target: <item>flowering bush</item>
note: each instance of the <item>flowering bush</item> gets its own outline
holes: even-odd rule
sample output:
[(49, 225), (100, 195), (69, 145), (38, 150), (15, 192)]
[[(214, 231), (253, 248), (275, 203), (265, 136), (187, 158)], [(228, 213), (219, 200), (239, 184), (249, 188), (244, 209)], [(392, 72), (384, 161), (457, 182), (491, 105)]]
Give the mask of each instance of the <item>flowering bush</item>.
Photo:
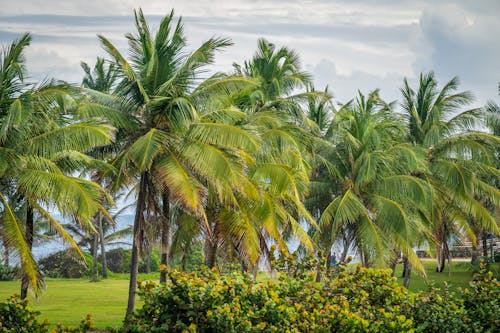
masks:
[(498, 332), (500, 325), (500, 281), (494, 277), (492, 272), (487, 270), (484, 264), (480, 267), (480, 272), (474, 276), (473, 280), (469, 282), (469, 287), (462, 291), (461, 298), (469, 318), (473, 318), (474, 320), (471, 324), (474, 328), (476, 332)]
[(21, 300), (15, 295), (6, 300), (2, 303), (0, 303), (0, 332), (25, 333), (43, 333), (48, 332), (49, 325), (47, 321), (41, 322), (37, 321), (37, 316), (41, 313), (31, 310), (26, 299), (25, 300)]
[(92, 315), (88, 315), (83, 319), (81, 321), (79, 327), (63, 326), (60, 322), (54, 329), (49, 331), (49, 325), (46, 319), (41, 323), (37, 318), (41, 312), (30, 310), (28, 299), (21, 300), (15, 295), (0, 304), (0, 332), (11, 333), (86, 333), (92, 328), (94, 324), (92, 319)]
[(144, 300), (144, 306), (131, 317), (122, 331), (128, 332), (293, 332), (493, 332), (498, 325), (498, 307), (499, 283), (487, 274), (477, 278), (465, 292), (455, 294), (433, 288), (421, 293), (412, 293), (397, 284), (389, 270), (366, 269), (360, 266), (349, 267), (341, 266), (331, 279), (318, 284), (314, 280), (314, 273), (306, 274), (292, 267), (294, 278), (283, 274), (275, 281), (256, 283), (246, 274), (236, 273), (222, 275), (216, 270), (204, 270), (187, 274), (176, 271), (168, 271), (169, 282), (163, 286), (148, 282), (139, 287)]

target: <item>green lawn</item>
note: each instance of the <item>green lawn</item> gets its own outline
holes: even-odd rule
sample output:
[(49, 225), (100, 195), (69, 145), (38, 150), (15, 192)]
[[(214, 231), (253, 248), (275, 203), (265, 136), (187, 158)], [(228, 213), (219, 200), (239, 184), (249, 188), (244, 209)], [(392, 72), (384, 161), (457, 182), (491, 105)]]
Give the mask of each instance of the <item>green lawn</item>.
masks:
[[(471, 271), (469, 262), (463, 262), (453, 261), (450, 270), (448, 270), (448, 264), (442, 273), (438, 273), (435, 271), (436, 265), (435, 261), (424, 261), (422, 262), (426, 272), (427, 280), (424, 279), (421, 273), (415, 270), (412, 271), (409, 288), (412, 291), (418, 291), (426, 289), (427, 285), (427, 282), (432, 282), (436, 287), (443, 288), (446, 282), (451, 290), (460, 287), (465, 288), (471, 279), (473, 274)], [(398, 265), (395, 276), (398, 277), (398, 282), (403, 285), (403, 278), (401, 277), (403, 265)]]
[[(61, 322), (66, 325), (78, 325), (80, 320), (89, 313), (93, 314), (95, 322), (97, 328), (102, 328), (120, 326), (124, 316), (127, 304), (128, 284), (127, 275), (123, 274), (106, 280), (102, 280), (96, 283), (92, 283), (87, 279), (46, 279), (46, 288), (37, 301), (30, 297), (31, 305), (34, 309), (41, 312), (41, 319), (47, 318), (52, 325)], [(0, 299), (3, 300), (15, 293), (19, 293), (20, 281), (10, 281), (6, 282), (2, 281), (0, 284)], [(153, 279), (158, 277), (159, 273), (152, 275), (140, 275), (140, 279)], [(136, 304), (140, 305), (140, 301)]]
[[(95, 283), (91, 283), (88, 279), (46, 279), (46, 289), (37, 301), (32, 300), (32, 307), (41, 312), (41, 319), (47, 318), (52, 325), (61, 322), (67, 325), (78, 325), (79, 321), (88, 313), (93, 313), (97, 328), (115, 327), (120, 326), (123, 319), (126, 307), (128, 286), (128, 276), (124, 274), (114, 274), (112, 278)], [(437, 287), (443, 287), (446, 280), (451, 288), (465, 287), (473, 274), (469, 270), (469, 264), (465, 262), (453, 262), (450, 275), (447, 269), (442, 273), (435, 273), (435, 262), (426, 261), (423, 265), (426, 269), (428, 281), (433, 281)], [(20, 281), (10, 281), (8, 282), (0, 282), (0, 299), (4, 299), (15, 293), (19, 293)], [(427, 285), (419, 272), (413, 270), (410, 286), (410, 290), (415, 291), (425, 289)], [(158, 273), (152, 273), (148, 275), (141, 274), (139, 279), (158, 280)], [(399, 282), (402, 283), (401, 274), (402, 265), (398, 265), (396, 273)], [(259, 275), (259, 280), (270, 278)], [(140, 306), (140, 301), (136, 304)]]

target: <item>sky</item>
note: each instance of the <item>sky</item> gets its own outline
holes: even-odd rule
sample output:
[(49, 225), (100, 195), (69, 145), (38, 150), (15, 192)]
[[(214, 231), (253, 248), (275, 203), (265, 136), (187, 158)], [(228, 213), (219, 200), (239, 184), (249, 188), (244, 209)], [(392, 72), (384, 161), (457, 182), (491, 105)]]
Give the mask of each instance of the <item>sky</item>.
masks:
[(461, 79), (460, 90), (471, 90), (477, 98), (473, 106), (483, 106), (489, 98), (499, 103), (498, 88), (500, 76), (500, 0), (453, 1), (367, 0), (267, 0), (209, 0), (174, 1), (166, 0), (110, 0), (22, 1), (0, 0), (0, 44), (6, 45), (25, 32), (32, 33), (33, 41), (26, 54), (28, 72), (32, 81), (52, 77), (80, 84), (83, 73), (80, 67), (81, 60), (93, 65), (96, 57), (105, 55), (95, 35), (102, 34), (127, 54), (125, 34), (134, 31), (133, 10), (142, 7), (153, 28), (158, 25), (159, 20), (173, 8), (183, 19), (188, 40), (192, 49), (211, 36), (230, 37), (235, 44), (218, 55), (212, 71), (230, 71), (233, 62), (241, 63), (253, 55), (259, 38), (263, 37), (278, 46), (284, 45), (297, 51), (301, 58), (303, 67), (313, 75), (316, 88), (323, 89), (327, 84), (338, 102), (345, 102), (356, 96), (358, 89), (365, 93), (379, 87), (382, 97), (388, 101), (400, 99), (399, 89), (405, 76), (415, 88), (420, 72), (434, 71), (441, 85), (456, 75)]

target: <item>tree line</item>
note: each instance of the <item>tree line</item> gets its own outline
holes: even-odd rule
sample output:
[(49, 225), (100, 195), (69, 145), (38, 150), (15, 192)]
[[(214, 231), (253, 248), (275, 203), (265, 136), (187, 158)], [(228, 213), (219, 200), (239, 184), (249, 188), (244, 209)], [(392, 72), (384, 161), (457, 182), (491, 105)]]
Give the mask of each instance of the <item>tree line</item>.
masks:
[[(141, 9), (135, 12), (136, 31), (126, 35), (130, 49), (124, 55), (105, 36), (97, 36), (106, 53), (93, 67), (83, 62), (84, 77), (80, 87), (52, 79), (31, 85), (26, 78), (24, 52), (32, 40), (28, 33), (3, 48), (0, 60), (0, 234), (3, 247), (19, 256), (22, 274), (21, 297), (25, 299), (29, 286), (37, 295), (43, 286), (43, 276), (31, 252), (37, 223), (44, 223), (82, 255), (68, 229), (53, 217), (50, 211), (57, 211), (77, 222), (80, 229), (95, 236), (95, 255), (99, 240), (104, 240), (105, 221), (114, 221), (109, 211), (117, 196), (129, 191), (136, 200), (127, 316), (134, 311), (139, 257), (153, 244), (160, 243), (162, 265), (168, 266), (172, 247), (186, 255), (196, 240), (203, 239), (205, 264), (213, 268), (220, 253), (239, 262), (244, 269), (255, 269), (260, 259), (269, 257), (272, 245), (286, 255), (290, 238), (300, 242), (300, 251), (329, 255), (334, 242), (343, 245), (342, 261), (349, 251), (357, 252), (363, 265), (393, 266), (402, 256), (408, 278), (411, 268), (424, 270), (413, 248), (427, 244), (434, 248), (438, 271), (442, 271), (449, 254), (448, 241), (453, 234), (469, 236), (477, 252), (481, 232), (499, 233), (499, 107), (492, 102), (483, 108), (466, 109), (473, 99), (471, 92), (459, 92), (457, 77), (440, 86), (432, 72), (420, 75), (418, 86), (412, 88), (406, 79), (402, 83), (399, 113), (395, 104), (381, 100), (378, 90), (359, 94), (346, 104), (335, 103), (329, 88), (315, 90), (312, 76), (302, 68), (298, 54), (288, 47), (280, 47), (260, 38), (254, 56), (226, 73), (209, 74), (208, 66), (214, 63), (216, 54), (233, 44), (228, 38), (209, 38), (193, 51), (188, 49), (181, 18), (176, 18), (173, 11), (164, 17), (153, 33)], [(167, 281), (162, 269), (160, 282)]]

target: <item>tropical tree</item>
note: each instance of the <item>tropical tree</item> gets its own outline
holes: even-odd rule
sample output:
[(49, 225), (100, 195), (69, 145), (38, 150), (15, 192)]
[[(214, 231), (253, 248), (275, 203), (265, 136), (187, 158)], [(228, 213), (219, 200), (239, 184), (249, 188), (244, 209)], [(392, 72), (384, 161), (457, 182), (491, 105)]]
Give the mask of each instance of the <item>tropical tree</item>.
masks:
[[(412, 247), (415, 237), (426, 230), (417, 214), (417, 207), (424, 211), (430, 197), (430, 192), (426, 183), (411, 174), (425, 171), (426, 167), (420, 152), (409, 144), (401, 143), (404, 136), (404, 127), (400, 117), (392, 111), (392, 106), (379, 99), (378, 91), (373, 91), (367, 97), (360, 93), (356, 100), (346, 104), (334, 114), (329, 137), (319, 146), (317, 159), (320, 166), (318, 172), (327, 173), (324, 175), (318, 174), (315, 180), (316, 189), (329, 189), (322, 194), (328, 202), (321, 214), (319, 226), (321, 231), (319, 236), (326, 245), (324, 251), (328, 253), (339, 234), (352, 236), (363, 265), (378, 264), (385, 264), (394, 246), (400, 251), (418, 268), (423, 269)], [(318, 206), (325, 206), (324, 202)]]
[(403, 100), (402, 104), (408, 129), (408, 140), (413, 144), (425, 150), (426, 159), (429, 166), (428, 171), (418, 175), (432, 186), (435, 196), (430, 208), (429, 222), (432, 227), (433, 235), (430, 241), (436, 245), (437, 271), (441, 272), (444, 268), (445, 258), (449, 256), (447, 237), (459, 229), (465, 230), (471, 237), (475, 238), (472, 226), (477, 225), (482, 229), (498, 233), (498, 218), (484, 206), (484, 199), (499, 207), (500, 191), (485, 180), (484, 176), (488, 175), (498, 177), (498, 168), (493, 164), (495, 148), (499, 143), (499, 138), (494, 135), (475, 130), (476, 126), (481, 124), (482, 110), (478, 108), (462, 111), (463, 107), (471, 103), (473, 95), (469, 92), (456, 92), (459, 83), (456, 77), (448, 82), (440, 89), (433, 73), (425, 74), (421, 74), (417, 91), (413, 90), (405, 78), (402, 90)]
[(212, 210), (220, 213), (211, 226), (213, 231), (206, 240), (206, 263), (210, 266), (215, 264), (215, 252), (220, 243), (227, 245), (229, 252), (235, 252), (244, 258), (243, 266), (254, 265), (257, 259), (269, 251), (269, 242), (276, 243), (283, 252), (288, 252), (287, 238), (293, 235), (311, 251), (313, 247), (312, 242), (300, 222), (315, 223), (301, 202), (307, 191), (310, 170), (305, 158), (309, 142), (309, 136), (303, 125), (310, 126), (300, 104), (315, 93), (296, 92), (310, 83), (311, 78), (309, 74), (301, 69), (300, 60), (295, 51), (285, 47), (278, 48), (264, 39), (260, 39), (254, 57), (242, 65), (234, 64), (235, 74), (254, 80), (258, 84), (238, 91), (230, 96), (229, 104), (233, 105), (243, 112), (242, 118), (234, 124), (241, 128), (250, 130), (258, 136), (260, 143), (258, 152), (252, 155), (252, 162), (245, 172), (252, 187), (258, 190), (258, 197), (250, 191), (235, 194), (238, 209), (219, 207)]
[[(205, 187), (200, 178), (215, 184), (219, 178), (225, 179), (233, 177), (227, 168), (225, 156), (232, 150), (245, 149), (256, 150), (256, 143), (243, 131), (231, 125), (219, 122), (202, 122), (199, 112), (201, 107), (209, 108), (217, 93), (226, 93), (235, 89), (243, 83), (249, 84), (250, 80), (217, 75), (202, 80), (201, 76), (214, 59), (215, 52), (231, 45), (230, 40), (212, 37), (191, 53), (186, 51), (186, 40), (181, 19), (175, 22), (173, 11), (162, 19), (157, 32), (152, 34), (141, 10), (135, 13), (137, 33), (127, 35), (131, 52), (130, 60), (126, 59), (112, 43), (103, 36), (99, 36), (103, 46), (115, 62), (122, 80), (117, 87), (116, 96), (107, 98), (138, 124), (137, 128), (122, 140), (120, 153), (112, 162), (118, 171), (115, 181), (116, 186), (131, 186), (136, 188), (137, 200), (134, 224), (131, 269), (127, 315), (133, 313), (137, 278), (137, 267), (139, 251), (145, 246), (145, 226), (148, 221), (161, 221), (162, 264), (166, 264), (168, 252), (169, 214), (171, 203), (179, 205), (202, 221), (207, 221), (203, 205)], [(161, 281), (165, 281), (165, 273), (161, 272)]]
[(106, 212), (100, 202), (108, 197), (103, 189), (93, 182), (71, 175), (76, 171), (80, 171), (99, 163), (83, 153), (97, 146), (109, 143), (113, 138), (113, 128), (90, 119), (83, 119), (72, 113), (76, 104), (71, 95), (71, 90), (65, 83), (47, 82), (35, 86), (24, 83), (24, 65), (23, 50), (31, 41), (29, 34), (25, 34), (3, 51), (1, 59), (0, 118), (0, 216), (3, 245), (17, 252), (20, 259), (22, 272), (21, 298), (26, 298), (29, 284), (37, 296), (43, 281), (31, 251), (34, 233), (34, 224), (38, 216), (48, 220), (50, 225), (62, 238), (79, 251), (78, 247), (72, 237), (50, 213), (47, 207), (53, 207), (67, 216), (75, 215), (83, 228), (94, 230), (88, 220), (98, 211)]
[[(96, 110), (105, 112), (105, 116), (98, 112), (97, 115), (105, 118), (111, 123), (118, 128), (117, 141), (121, 140), (124, 135), (124, 131), (132, 130), (135, 126), (135, 123), (128, 121), (122, 116), (117, 119), (109, 116), (109, 108), (102, 110), (103, 105), (96, 105), (95, 101), (96, 97), (99, 93), (110, 94), (115, 87), (118, 81), (118, 72), (115, 63), (106, 63), (103, 58), (98, 57), (92, 70), (87, 63), (81, 61), (81, 66), (85, 74), (82, 80), (83, 94), (83, 98), (79, 104), (79, 112), (85, 114), (85, 112), (91, 112)], [(98, 235), (92, 234), (92, 241), (94, 245), (91, 249), (94, 259), (93, 276), (93, 280), (97, 281), (98, 272), (97, 271), (98, 246), (100, 243), (102, 266), (102, 277), (107, 279), (107, 267), (105, 243), (105, 228), (106, 220), (99, 211), (93, 219), (93, 222), (98, 232)], [(117, 147), (117, 143), (114, 142), (106, 146), (101, 146), (88, 153), (92, 156), (101, 160), (109, 160), (116, 155)], [(92, 177), (93, 181), (98, 181), (102, 185), (103, 180), (99, 173), (94, 170)]]

